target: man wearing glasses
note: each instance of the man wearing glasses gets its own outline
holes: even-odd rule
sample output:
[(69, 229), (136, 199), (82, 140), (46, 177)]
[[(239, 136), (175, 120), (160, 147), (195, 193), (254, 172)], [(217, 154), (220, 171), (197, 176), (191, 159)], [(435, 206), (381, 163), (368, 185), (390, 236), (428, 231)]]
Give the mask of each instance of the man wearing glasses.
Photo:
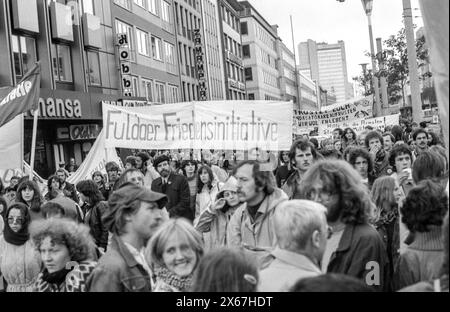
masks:
[(368, 223), (369, 215), (372, 210), (372, 204), (368, 193), (358, 173), (347, 162), (339, 160), (321, 161), (313, 165), (306, 173), (300, 184), (301, 197), (324, 205), (327, 209), (327, 221), (332, 229), (332, 234), (328, 241), (321, 264), (323, 272), (347, 274), (363, 280), (368, 286), (373, 286), (378, 290), (386, 290), (390, 280), (387, 253), (382, 240), (375, 228)]

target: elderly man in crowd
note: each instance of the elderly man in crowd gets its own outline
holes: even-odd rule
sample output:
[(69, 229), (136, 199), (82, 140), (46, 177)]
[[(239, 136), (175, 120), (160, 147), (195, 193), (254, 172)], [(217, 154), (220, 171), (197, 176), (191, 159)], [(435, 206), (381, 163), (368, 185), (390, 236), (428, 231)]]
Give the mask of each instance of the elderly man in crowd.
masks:
[(382, 240), (375, 228), (368, 223), (369, 216), (372, 209), (371, 201), (366, 188), (363, 184), (359, 175), (347, 162), (339, 160), (323, 161), (317, 163), (310, 168), (301, 182), (300, 188), (302, 197), (322, 204), (327, 208), (327, 220), (332, 229), (332, 234), (328, 242), (322, 261), (322, 270), (326, 272), (341, 273), (350, 275), (360, 279), (379, 290), (385, 290), (389, 281), (388, 270), (388, 257)]
[(275, 187), (275, 179), (271, 171), (261, 171), (259, 162), (254, 160), (248, 160), (240, 163), (236, 168), (236, 172), (235, 176), (238, 182), (237, 189), (240, 202), (247, 203), (240, 206), (234, 213), (230, 220), (227, 231), (227, 238), (228, 246), (244, 247), (251, 251), (260, 261), (276, 244), (276, 239), (273, 224), (273, 216), (280, 203), (288, 199), (287, 195), (280, 189)]
[(280, 204), (274, 215), (275, 232), (279, 246), (273, 250), (270, 255), (268, 260), (270, 263), (265, 265), (260, 273), (260, 280), (259, 291), (286, 291), (292, 287), (298, 280), (307, 277), (321, 275), (320, 264), (326, 246), (328, 234), (328, 227), (326, 219), (326, 208), (320, 204), (306, 200), (290, 200)]
[(109, 209), (104, 218), (105, 225), (113, 235), (111, 244), (107, 251), (100, 259), (97, 266), (87, 280), (88, 290), (92, 292), (150, 292), (152, 288), (152, 273), (144, 257), (143, 251), (148, 240), (167, 218), (162, 209), (165, 204), (166, 195), (148, 190), (131, 183), (123, 185), (111, 195), (108, 202)]

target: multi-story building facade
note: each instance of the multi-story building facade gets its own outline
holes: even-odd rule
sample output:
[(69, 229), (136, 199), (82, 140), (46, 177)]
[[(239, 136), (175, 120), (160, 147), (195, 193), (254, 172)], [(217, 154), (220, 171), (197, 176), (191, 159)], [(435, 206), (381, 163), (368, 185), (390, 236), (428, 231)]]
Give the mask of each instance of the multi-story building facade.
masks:
[[(63, 163), (74, 157), (78, 165), (83, 161), (93, 144), (102, 127), (102, 101), (119, 105), (145, 105), (149, 102), (158, 103), (179, 102), (179, 89), (180, 83), (173, 23), (172, 0), (112, 0), (108, 1), (94, 0), (21, 0), (13, 1), (1, 0), (0, 5), (0, 86), (15, 85), (37, 60), (41, 63), (41, 82), (38, 127), (36, 145), (35, 169), (42, 177), (47, 177)], [(126, 34), (128, 40), (130, 89), (129, 96), (123, 96), (122, 76), (119, 65), (117, 34)], [(32, 115), (25, 115), (25, 159), (29, 160), (32, 125)]]
[(283, 42), (280, 39), (278, 44), (279, 50), (279, 75), (281, 94), (281, 99), (285, 101), (293, 101), (293, 103), (298, 105), (298, 90), (297, 86), (298, 82), (298, 77), (296, 77), (296, 65), (294, 53), (289, 50)]
[(312, 40), (308, 40), (307, 42), (300, 43), (298, 47), (299, 51), (300, 68), (302, 73), (309, 74), (312, 80), (317, 80), (320, 85), (328, 91), (333, 92), (336, 96), (337, 101), (344, 101), (349, 98), (348, 85), (347, 65), (346, 62), (345, 43), (340, 40), (337, 44), (317, 43)]
[(255, 9), (249, 2), (245, 1), (238, 2), (242, 7), (240, 14), (240, 22), (245, 80), (246, 82), (247, 96), (249, 100), (278, 100), (282, 99), (280, 85), (278, 63), (278, 41), (277, 26), (271, 26)]
[(220, 31), (223, 50), (222, 56), (224, 67), (224, 71), (226, 94), (226, 100), (240, 100), (245, 99), (245, 82), (242, 52), (242, 45), (240, 29), (240, 23), (239, 12), (242, 8), (236, 0), (218, 0), (219, 8)]
[(226, 98), (225, 78), (223, 74), (224, 70), (224, 62), (222, 57), (223, 53), (222, 54), (223, 49), (220, 31), (219, 7), (218, 0), (201, 0), (202, 7), (203, 43), (205, 58), (204, 64), (206, 65), (206, 76), (208, 92), (207, 100), (225, 100)]
[[(175, 22), (179, 67), (180, 69), (182, 101), (190, 101), (202, 99), (207, 99), (207, 89), (206, 72), (200, 68), (200, 76), (201, 88), (199, 88), (199, 75), (195, 52), (195, 48), (194, 35), (200, 36), (200, 41), (203, 46), (204, 40), (202, 40), (203, 34), (201, 16), (201, 4), (200, 0), (173, 0), (175, 14)], [(201, 62), (205, 62), (203, 51), (203, 56)]]
[(300, 100), (300, 108), (303, 110), (318, 110), (320, 109), (319, 105), (318, 96), (317, 92), (318, 88), (315, 82), (310, 79), (307, 75), (298, 72), (298, 76)]

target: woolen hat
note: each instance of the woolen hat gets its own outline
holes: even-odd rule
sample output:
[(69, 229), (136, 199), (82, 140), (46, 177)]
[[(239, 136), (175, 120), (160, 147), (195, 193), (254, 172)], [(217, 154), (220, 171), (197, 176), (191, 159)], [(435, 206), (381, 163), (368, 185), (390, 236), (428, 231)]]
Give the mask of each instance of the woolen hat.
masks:
[(165, 161), (170, 162), (170, 158), (166, 155), (162, 155), (158, 157), (154, 160), (153, 165), (156, 169), (157, 167), (160, 163), (161, 163)]

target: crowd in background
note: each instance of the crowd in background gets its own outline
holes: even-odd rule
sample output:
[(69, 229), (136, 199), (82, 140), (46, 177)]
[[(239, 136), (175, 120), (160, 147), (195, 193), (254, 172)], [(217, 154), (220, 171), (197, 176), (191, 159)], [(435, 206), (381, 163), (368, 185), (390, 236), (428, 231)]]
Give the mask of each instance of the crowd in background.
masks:
[(403, 121), (382, 131), (367, 128), (357, 135), (352, 128), (335, 129), (331, 137), (321, 139), (305, 136), (294, 141), (290, 150), (276, 153), (257, 151), (251, 156), (255, 160), (242, 160), (234, 153), (211, 151), (205, 157), (160, 151), (139, 151), (125, 159), (123, 171), (117, 163), (107, 162), (105, 175), (99, 171), (92, 173), (92, 179), (69, 183), (66, 178), (78, 168), (72, 159), (67, 168), (61, 168), (48, 178), (45, 195), (29, 176), (13, 177), (7, 187), (0, 181), (0, 288), (7, 292), (24, 291), (372, 291), (448, 291), (448, 153), (438, 135), (427, 129), (426, 123), (415, 124)]

